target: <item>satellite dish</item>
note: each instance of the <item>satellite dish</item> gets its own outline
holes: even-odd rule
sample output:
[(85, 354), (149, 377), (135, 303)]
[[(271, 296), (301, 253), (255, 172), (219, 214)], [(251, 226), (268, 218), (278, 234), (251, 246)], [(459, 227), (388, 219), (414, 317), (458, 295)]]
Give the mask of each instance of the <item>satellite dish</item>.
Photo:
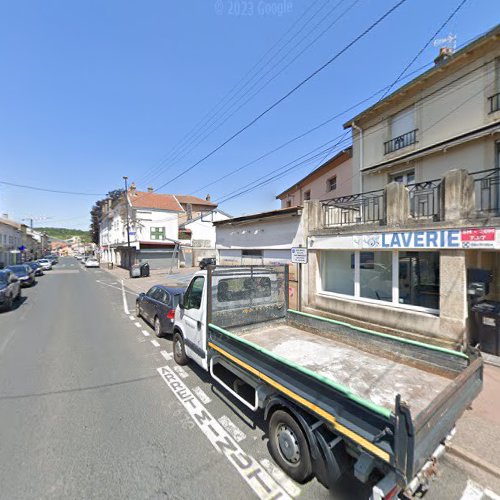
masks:
[(446, 47), (451, 48), (455, 52), (456, 46), (457, 35), (451, 33), (447, 36), (448, 37), (435, 39), (433, 42), (433, 46), (436, 47)]

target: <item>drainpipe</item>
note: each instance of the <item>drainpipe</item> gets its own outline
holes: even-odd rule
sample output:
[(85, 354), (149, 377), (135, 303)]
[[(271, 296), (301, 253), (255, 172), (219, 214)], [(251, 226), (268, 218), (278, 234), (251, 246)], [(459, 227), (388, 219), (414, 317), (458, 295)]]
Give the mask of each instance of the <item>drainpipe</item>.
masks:
[(359, 140), (360, 146), (359, 151), (360, 155), (359, 164), (359, 193), (363, 193), (363, 189), (362, 170), (364, 158), (363, 145), (363, 130), (353, 122), (351, 122), (351, 127), (359, 132)]

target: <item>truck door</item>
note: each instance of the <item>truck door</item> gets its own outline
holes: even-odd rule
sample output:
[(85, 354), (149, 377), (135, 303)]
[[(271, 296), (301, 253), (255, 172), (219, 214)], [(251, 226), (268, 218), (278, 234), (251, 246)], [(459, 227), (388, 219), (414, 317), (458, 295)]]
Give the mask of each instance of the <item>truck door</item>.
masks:
[(186, 292), (184, 299), (184, 309), (182, 309), (182, 321), (184, 332), (184, 342), (187, 355), (203, 367), (207, 369), (206, 346), (206, 326), (205, 303), (205, 276), (197, 276), (191, 282)]

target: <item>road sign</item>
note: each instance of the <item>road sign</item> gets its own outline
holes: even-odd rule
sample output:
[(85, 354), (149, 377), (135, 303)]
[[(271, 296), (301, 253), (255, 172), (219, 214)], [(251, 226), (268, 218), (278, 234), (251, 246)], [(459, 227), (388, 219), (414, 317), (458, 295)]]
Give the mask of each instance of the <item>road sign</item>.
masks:
[(291, 251), (291, 257), (292, 263), (307, 264), (308, 258), (308, 253), (307, 248), (297, 247), (293, 247)]

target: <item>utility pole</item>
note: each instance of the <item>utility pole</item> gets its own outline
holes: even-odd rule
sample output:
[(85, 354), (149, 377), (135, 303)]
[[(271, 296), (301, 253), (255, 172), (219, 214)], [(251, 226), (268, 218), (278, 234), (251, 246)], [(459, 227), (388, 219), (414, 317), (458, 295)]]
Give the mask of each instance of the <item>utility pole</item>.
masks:
[(131, 263), (130, 240), (130, 230), (129, 221), (128, 198), (128, 178), (127, 176), (123, 176), (125, 187), (125, 197), (126, 215), (127, 237), (127, 254), (128, 266), (130, 270), (131, 268)]

